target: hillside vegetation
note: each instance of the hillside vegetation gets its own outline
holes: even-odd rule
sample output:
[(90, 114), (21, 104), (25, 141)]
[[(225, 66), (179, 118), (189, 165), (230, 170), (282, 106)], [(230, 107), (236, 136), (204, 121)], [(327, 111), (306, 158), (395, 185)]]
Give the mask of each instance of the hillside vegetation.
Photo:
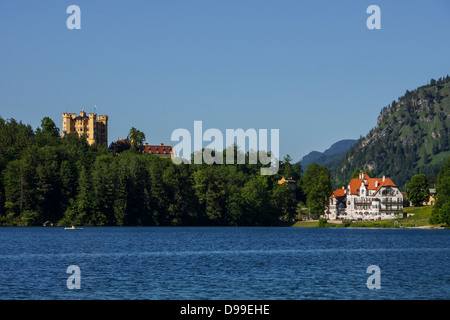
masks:
[(369, 169), (374, 176), (389, 176), (402, 189), (414, 174), (423, 173), (429, 176), (436, 176), (445, 160), (450, 156), (449, 142), (450, 112), (450, 78), (447, 74), (446, 78), (432, 79), (429, 84), (420, 87), (412, 91), (407, 90), (405, 94), (381, 110), (376, 126), (364, 137), (360, 138), (356, 144), (348, 151), (338, 167), (332, 169), (332, 177), (336, 184), (348, 182), (355, 168)]
[(301, 165), (305, 170), (311, 163), (316, 163), (320, 165), (324, 165), (330, 169), (339, 165), (340, 161), (345, 155), (348, 150), (355, 144), (357, 140), (349, 139), (345, 139), (335, 143), (329, 148), (323, 152), (313, 151), (303, 157), (301, 161)]

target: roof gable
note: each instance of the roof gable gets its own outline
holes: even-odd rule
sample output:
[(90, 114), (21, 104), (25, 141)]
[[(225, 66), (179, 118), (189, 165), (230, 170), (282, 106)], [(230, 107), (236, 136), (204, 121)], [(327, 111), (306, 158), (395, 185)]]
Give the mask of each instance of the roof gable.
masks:
[(389, 186), (396, 187), (396, 186), (390, 178), (371, 178), (367, 175), (365, 173), (364, 178), (352, 179), (349, 184), (350, 188), (350, 194), (354, 195), (358, 193), (358, 191), (364, 181), (365, 188), (368, 190), (375, 190), (375, 195), (381, 187), (385, 186)]
[(330, 196), (330, 198), (334, 197), (337, 198), (344, 197), (346, 195), (347, 191), (348, 190), (344, 189), (340, 188), (341, 189), (338, 189), (332, 192), (334, 193)]

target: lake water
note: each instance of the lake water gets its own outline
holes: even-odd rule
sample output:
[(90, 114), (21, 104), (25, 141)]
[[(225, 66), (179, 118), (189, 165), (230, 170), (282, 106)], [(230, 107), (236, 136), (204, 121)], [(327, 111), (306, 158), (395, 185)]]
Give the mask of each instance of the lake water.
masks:
[[(0, 299), (90, 299), (203, 300), (237, 300), (370, 299), (450, 299), (450, 234), (449, 230), (363, 229), (324, 228), (225, 227), (89, 227), (82, 230), (67, 230), (57, 227), (2, 227), (0, 231)], [(65, 272), (70, 264), (80, 267), (80, 289), (69, 290), (66, 283), (71, 274)], [(380, 289), (369, 290), (366, 283), (371, 274), (366, 271), (371, 264), (380, 267)]]

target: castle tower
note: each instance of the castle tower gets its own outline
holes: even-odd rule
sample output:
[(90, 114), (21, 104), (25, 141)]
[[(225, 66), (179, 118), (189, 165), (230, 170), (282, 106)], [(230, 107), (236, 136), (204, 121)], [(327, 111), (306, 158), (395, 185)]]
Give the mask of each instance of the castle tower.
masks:
[(76, 132), (81, 138), (81, 136), (85, 137), (89, 145), (97, 144), (98, 145), (103, 145), (107, 146), (108, 139), (107, 135), (108, 131), (107, 132), (108, 115), (100, 115), (97, 120), (97, 113), (91, 113), (90, 112), (88, 116), (83, 109), (78, 117), (75, 113), (63, 113), (63, 123), (62, 138), (67, 134)]

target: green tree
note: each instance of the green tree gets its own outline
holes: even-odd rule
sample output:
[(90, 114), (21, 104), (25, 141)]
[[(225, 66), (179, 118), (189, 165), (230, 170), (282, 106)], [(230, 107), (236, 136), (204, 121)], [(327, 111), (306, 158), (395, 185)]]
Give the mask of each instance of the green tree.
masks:
[(287, 178), (289, 178), (293, 177), (294, 172), (293, 167), (292, 163), (291, 165), (292, 159), (289, 155), (286, 155), (280, 165), (280, 169), (281, 175)]
[(119, 157), (115, 159), (112, 169), (116, 172), (115, 187), (115, 198), (113, 204), (114, 219), (116, 225), (123, 226), (127, 224), (128, 194), (128, 189), (127, 187), (128, 183), (128, 179), (126, 159), (123, 157)]
[(412, 177), (410, 182), (406, 185), (406, 194), (414, 206), (422, 206), (423, 202), (427, 201), (429, 198), (429, 184), (427, 176), (424, 174), (417, 174)]
[(116, 171), (111, 168), (115, 158), (111, 155), (99, 155), (96, 159), (92, 169), (92, 184), (93, 200), (96, 204), (94, 206), (96, 210), (93, 213), (92, 219), (96, 225), (112, 225), (114, 220), (114, 207), (115, 195)]
[(361, 171), (359, 168), (355, 168), (351, 175), (351, 178), (349, 179), (356, 179), (358, 178)]
[(38, 214), (37, 222), (42, 223), (47, 220), (54, 221), (58, 220), (60, 218), (61, 210), (61, 189), (59, 155), (57, 148), (50, 146), (45, 146), (33, 152), (33, 149), (29, 150), (30, 154), (27, 156), (34, 161), (34, 178), (33, 180), (35, 199), (33, 207)]
[(156, 156), (148, 156), (149, 164), (147, 165), (150, 185), (149, 196), (148, 211), (153, 224), (158, 225), (171, 225), (171, 219), (169, 216), (169, 207), (171, 203), (167, 189), (168, 189), (163, 179), (165, 169), (164, 164), (165, 160), (171, 161), (168, 159), (162, 159)]
[(226, 196), (224, 184), (217, 171), (214, 166), (209, 166), (205, 168), (197, 170), (193, 175), (194, 181), (194, 188), (197, 198), (199, 199), (199, 203), (207, 217), (213, 224), (223, 225), (227, 218), (225, 214), (226, 200)]
[(76, 199), (71, 199), (69, 205), (64, 214), (64, 216), (58, 223), (58, 225), (91, 225), (94, 221), (91, 220), (92, 216), (95, 211), (94, 202), (94, 198), (92, 190), (91, 180), (90, 173), (84, 166), (82, 166), (79, 173), (77, 194)]
[(36, 221), (37, 220), (39, 216), (37, 212), (32, 210), (25, 210), (21, 215), (21, 225), (24, 226), (31, 226), (35, 225)]
[(41, 127), (42, 133), (47, 134), (54, 137), (59, 137), (59, 128), (55, 126), (57, 125), (55, 123), (51, 118), (47, 117), (44, 117), (41, 121)]
[(433, 144), (432, 150), (432, 154), (435, 155), (438, 153), (439, 153), (439, 146), (438, 142), (435, 141)]
[(142, 151), (142, 147), (143, 143), (146, 139), (145, 134), (142, 132), (133, 127), (132, 127), (129, 132), (128, 138), (131, 142), (131, 147), (138, 151)]
[(244, 216), (242, 222), (243, 225), (274, 225), (277, 219), (270, 201), (270, 184), (268, 176), (258, 175), (254, 175), (247, 181), (242, 189), (242, 195), (244, 207)]
[(23, 211), (28, 210), (32, 210), (35, 206), (36, 190), (34, 187), (34, 167), (31, 160), (32, 159), (24, 158), (9, 162), (6, 168), (3, 172), (3, 180), (5, 196), (5, 206), (6, 212), (9, 218), (4, 222), (7, 224), (15, 224)]
[(364, 171), (364, 174), (368, 175), (371, 179), (372, 176), (372, 173), (370, 169), (368, 168), (367, 167)]
[(119, 154), (124, 151), (128, 150), (131, 148), (131, 144), (130, 140), (126, 139), (122, 139), (124, 140), (119, 140), (110, 144), (109, 149), (113, 151), (115, 154)]
[(426, 150), (424, 151), (423, 160), (424, 164), (428, 164), (430, 161), (428, 154), (426, 151)]
[(297, 202), (295, 198), (295, 191), (290, 188), (286, 183), (279, 185), (277, 184), (274, 188), (272, 194), (273, 203), (274, 211), (275, 209), (280, 220), (292, 222), (296, 215)]
[(311, 213), (317, 217), (324, 213), (325, 208), (328, 203), (328, 199), (332, 192), (332, 186), (331, 182), (330, 173), (326, 166), (321, 166), (315, 163), (308, 166), (302, 179), (304, 191), (306, 192), (306, 197), (307, 205)]
[(442, 223), (450, 227), (450, 156), (442, 166), (440, 171), (438, 175), (436, 187), (436, 202), (431, 215), (430, 222), (435, 224)]

